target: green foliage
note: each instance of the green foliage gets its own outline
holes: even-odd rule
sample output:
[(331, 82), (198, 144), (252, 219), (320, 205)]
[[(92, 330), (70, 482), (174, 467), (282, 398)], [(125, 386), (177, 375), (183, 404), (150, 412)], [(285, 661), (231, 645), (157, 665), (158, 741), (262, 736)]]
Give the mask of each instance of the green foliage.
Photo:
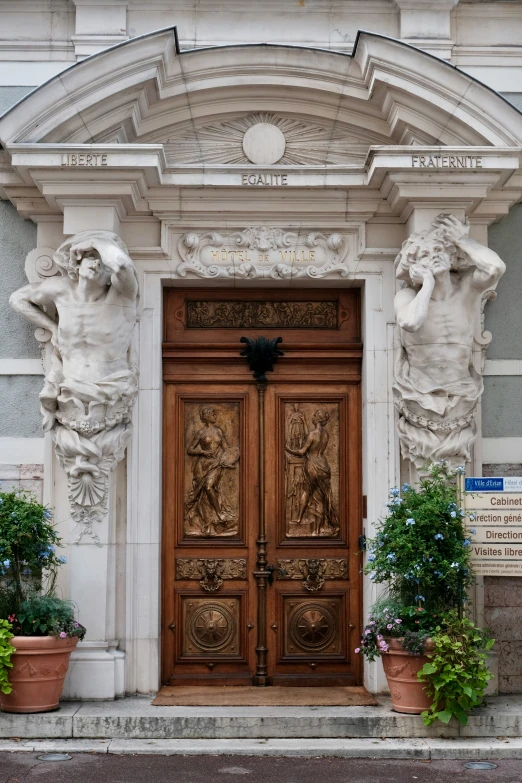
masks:
[(431, 636), (434, 647), (433, 653), (429, 653), (429, 660), (418, 674), (419, 679), (428, 683), (427, 693), (434, 699), (430, 709), (422, 713), (424, 724), (429, 725), (438, 720), (446, 724), (454, 715), (462, 725), (466, 725), (469, 711), (480, 704), (488, 682), (492, 676), (486, 667), (486, 653), (494, 644), (488, 633), (478, 628), (469, 619), (461, 617), (454, 611), (448, 613)]
[(31, 595), (41, 590), (44, 577), (46, 592), (53, 592), (58, 567), (66, 559), (56, 555), (56, 548), (62, 543), (53, 526), (51, 512), (28, 494), (21, 492), (0, 493), (0, 616), (4, 617), (19, 610), (20, 604)]
[(51, 512), (28, 494), (23, 492), (0, 493), (0, 617), (7, 628), (12, 628), (15, 635), (34, 636), (77, 636), (82, 639), (86, 630), (75, 620), (73, 604), (54, 596), (54, 590), (58, 567), (66, 561), (65, 557), (57, 555), (56, 548), (61, 546), (61, 540), (54, 527)]
[(11, 693), (12, 689), (8, 679), (8, 669), (12, 667), (11, 657), (15, 651), (15, 649), (10, 642), (13, 637), (10, 624), (7, 620), (0, 619), (0, 691), (5, 694)]
[(429, 475), (421, 480), (418, 490), (405, 483), (401, 489), (390, 489), (389, 513), (379, 524), (376, 538), (368, 542), (368, 563), (364, 570), (376, 583), (388, 583), (390, 594), (405, 607), (422, 607), (430, 614), (440, 615), (444, 611), (461, 607), (466, 598), (466, 591), (472, 580), (470, 564), (470, 541), (464, 526), (464, 513), (460, 508), (455, 478), (462, 469), (450, 470), (445, 463), (434, 463), (429, 468)]
[(53, 596), (34, 596), (22, 602), (18, 613), (9, 617), (15, 635), (30, 636), (55, 636), (66, 637), (77, 636), (82, 640), (85, 634), (85, 628), (75, 620), (74, 607), (72, 603)]
[(378, 600), (373, 606), (366, 626), (363, 632), (360, 646), (354, 652), (363, 654), (369, 661), (373, 661), (383, 653), (388, 651), (388, 642), (390, 638), (402, 638), (403, 648), (415, 655), (423, 653), (425, 641), (429, 632), (440, 620), (419, 606), (402, 606), (399, 600), (391, 598)]

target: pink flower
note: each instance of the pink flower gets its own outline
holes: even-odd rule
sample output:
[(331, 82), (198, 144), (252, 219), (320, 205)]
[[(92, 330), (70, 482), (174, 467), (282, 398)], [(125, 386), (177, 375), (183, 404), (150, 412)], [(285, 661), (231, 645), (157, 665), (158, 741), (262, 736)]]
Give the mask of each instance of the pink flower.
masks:
[(379, 641), (383, 639), (383, 636), (380, 634), (377, 635), (377, 640), (379, 640)]
[(388, 623), (390, 624), (386, 624), (388, 625), (386, 626), (388, 630), (392, 629), (393, 628), (393, 624), (392, 623)]
[(59, 635), (61, 639), (66, 638), (67, 638), (67, 634), (63, 631), (62, 632), (61, 631)]
[(360, 652), (360, 648), (358, 647), (357, 649), (356, 647), (354, 652), (357, 654), (361, 653)]
[(375, 621), (370, 621), (369, 624), (371, 626), (375, 625)]
[(402, 620), (401, 619), (397, 619), (394, 621), (398, 624), (401, 624), (402, 622)]
[(73, 624), (75, 628), (78, 628), (79, 626), (78, 622), (74, 622)]

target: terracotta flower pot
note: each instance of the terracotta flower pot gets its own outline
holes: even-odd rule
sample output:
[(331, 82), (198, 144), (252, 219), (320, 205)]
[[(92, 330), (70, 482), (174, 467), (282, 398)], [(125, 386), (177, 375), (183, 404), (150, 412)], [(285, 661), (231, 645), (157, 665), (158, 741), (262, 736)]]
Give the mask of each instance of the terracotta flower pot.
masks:
[(70, 654), (78, 642), (78, 637), (59, 638), (50, 636), (35, 637), (14, 636), (10, 642), (17, 649), (12, 658), (13, 668), (9, 669), (8, 676), (13, 689), (10, 694), (0, 693), (0, 704), (2, 711), (14, 713), (33, 713), (51, 711), (57, 709), (69, 663)]
[[(393, 710), (402, 713), (419, 714), (430, 707), (432, 700), (425, 692), (426, 684), (417, 680), (417, 673), (428, 660), (427, 655), (413, 655), (403, 648), (401, 644), (402, 639), (386, 639), (390, 650), (382, 655), (383, 667), (386, 675), (391, 695)], [(426, 645), (426, 651), (433, 649), (429, 641)]]

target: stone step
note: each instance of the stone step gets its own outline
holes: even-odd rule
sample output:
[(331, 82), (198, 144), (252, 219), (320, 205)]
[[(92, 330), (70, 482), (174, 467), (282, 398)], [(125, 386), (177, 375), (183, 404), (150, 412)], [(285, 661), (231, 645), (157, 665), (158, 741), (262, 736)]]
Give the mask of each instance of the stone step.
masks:
[(403, 715), (392, 711), (388, 700), (380, 699), (376, 707), (152, 707), (150, 697), (134, 697), (116, 701), (90, 702), (64, 702), (57, 712), (31, 715), (0, 714), (0, 738), (38, 738), (113, 739), (176, 739), (183, 740), (204, 739), (208, 740), (231, 739), (319, 739), (354, 738), (499, 737), (522, 737), (522, 698), (518, 696), (490, 697), (487, 705), (471, 714), (467, 727), (461, 727), (456, 723), (426, 727), (419, 716)]

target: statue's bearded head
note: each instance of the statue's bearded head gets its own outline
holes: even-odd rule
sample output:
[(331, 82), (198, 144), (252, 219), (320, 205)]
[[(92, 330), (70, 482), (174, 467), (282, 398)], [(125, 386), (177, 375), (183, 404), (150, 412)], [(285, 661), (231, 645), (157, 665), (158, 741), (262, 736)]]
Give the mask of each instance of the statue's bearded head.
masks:
[(469, 267), (469, 260), (460, 256), (455, 245), (452, 240), (446, 233), (445, 226), (438, 221), (445, 216), (441, 215), (432, 224), (429, 230), (418, 234), (412, 234), (404, 243), (395, 261), (396, 277), (418, 287), (422, 284), (423, 276), (416, 273), (419, 268), (429, 268), (434, 277), (452, 271), (462, 271)]

